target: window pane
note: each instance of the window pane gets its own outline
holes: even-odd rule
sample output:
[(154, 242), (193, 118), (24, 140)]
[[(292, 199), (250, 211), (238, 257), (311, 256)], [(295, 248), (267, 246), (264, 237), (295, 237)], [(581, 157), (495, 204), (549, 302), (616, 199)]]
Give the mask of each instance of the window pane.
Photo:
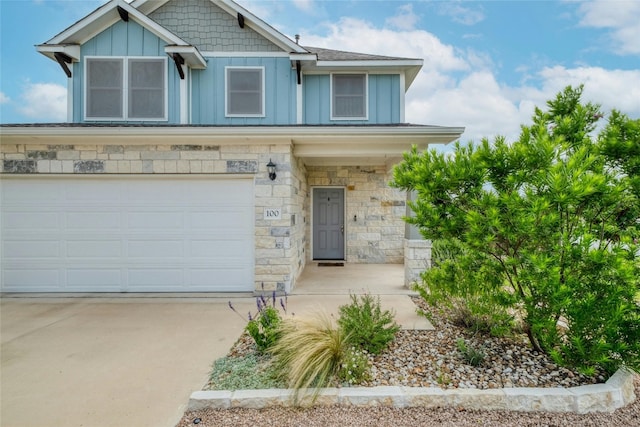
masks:
[(259, 115), (263, 114), (262, 107), (263, 94), (262, 81), (262, 69), (227, 69), (227, 114), (242, 115)]
[(86, 115), (90, 118), (122, 118), (123, 114), (123, 90), (122, 86), (123, 80), (123, 64), (122, 60), (103, 59), (87, 59), (87, 98)]
[(164, 103), (165, 99), (164, 93), (165, 89), (165, 61), (158, 59), (137, 59), (133, 60), (129, 60), (129, 95), (128, 110), (129, 118), (139, 119), (146, 118), (164, 118), (165, 111), (165, 107)]
[(366, 76), (363, 74), (354, 75), (344, 74), (333, 75), (333, 117), (366, 117)]

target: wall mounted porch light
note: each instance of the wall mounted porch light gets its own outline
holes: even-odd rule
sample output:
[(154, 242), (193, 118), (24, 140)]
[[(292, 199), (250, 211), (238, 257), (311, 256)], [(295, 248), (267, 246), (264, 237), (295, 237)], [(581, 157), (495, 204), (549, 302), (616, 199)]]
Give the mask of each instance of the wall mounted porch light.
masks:
[(271, 158), (270, 160), (266, 166), (267, 166), (267, 168), (270, 180), (275, 180), (277, 175), (276, 174), (276, 165), (272, 162)]

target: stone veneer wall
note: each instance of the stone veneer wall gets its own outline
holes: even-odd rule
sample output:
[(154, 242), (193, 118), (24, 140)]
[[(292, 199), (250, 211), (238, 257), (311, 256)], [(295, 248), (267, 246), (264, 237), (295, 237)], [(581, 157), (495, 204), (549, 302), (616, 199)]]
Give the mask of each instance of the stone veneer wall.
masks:
[(421, 275), (422, 272), (431, 267), (431, 255), (432, 243), (430, 240), (414, 239), (405, 239), (404, 250), (405, 282), (405, 286), (410, 288), (416, 283), (420, 284), (422, 282)]
[[(406, 211), (406, 192), (391, 188), (387, 185), (393, 176), (385, 165), (364, 167), (356, 166), (343, 167), (337, 166), (307, 166), (309, 188), (320, 186), (345, 186), (346, 210), (345, 234), (346, 238), (346, 261), (353, 263), (393, 263), (400, 264), (404, 262), (404, 233), (405, 225), (402, 219)], [(311, 225), (307, 231), (307, 247), (308, 259), (311, 259)], [(311, 202), (310, 192), (306, 204), (308, 212)]]
[[(304, 169), (296, 161), (293, 175), (290, 165), (292, 159), (290, 143), (272, 145), (224, 145), (150, 145), (88, 144), (66, 145), (26, 144), (15, 145), (0, 144), (0, 172), (6, 174), (248, 174), (254, 175), (255, 218), (255, 291), (289, 290), (304, 264), (304, 214), (302, 201), (306, 196), (306, 184), (304, 180)], [(265, 207), (278, 207), (282, 209), (282, 219), (271, 221), (263, 219)], [(274, 182), (269, 179), (266, 166), (270, 158), (278, 166), (277, 178)]]

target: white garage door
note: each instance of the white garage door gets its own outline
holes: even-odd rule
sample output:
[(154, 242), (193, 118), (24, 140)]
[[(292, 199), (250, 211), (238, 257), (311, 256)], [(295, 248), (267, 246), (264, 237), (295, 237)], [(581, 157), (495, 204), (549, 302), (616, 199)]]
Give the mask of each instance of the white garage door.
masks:
[(254, 228), (253, 187), (251, 179), (190, 178), (176, 177), (85, 177), (5, 178), (0, 180), (1, 202), (1, 289), (6, 292), (163, 292), (253, 291), (253, 248)]

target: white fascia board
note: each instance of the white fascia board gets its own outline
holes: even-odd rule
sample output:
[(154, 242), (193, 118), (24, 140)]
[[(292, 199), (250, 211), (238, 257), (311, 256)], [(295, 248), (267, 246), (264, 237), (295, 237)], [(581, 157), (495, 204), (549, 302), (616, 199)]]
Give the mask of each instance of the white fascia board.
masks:
[(346, 61), (324, 61), (320, 60), (316, 63), (318, 67), (334, 67), (338, 68), (347, 67), (372, 67), (376, 68), (383, 67), (401, 68), (408, 67), (423, 66), (423, 60), (368, 60)]
[(45, 43), (45, 45), (56, 44), (60, 45), (65, 44), (72, 43), (81, 45), (117, 22), (121, 19), (117, 11), (118, 6), (128, 12), (130, 18), (169, 44), (187, 46), (189, 44), (122, 0), (113, 0), (93, 12), (64, 31)]
[(78, 62), (80, 58), (80, 51), (81, 53), (80, 45), (75, 44), (49, 45), (45, 44), (43, 45), (37, 45), (36, 50), (40, 53), (48, 57), (53, 60), (56, 60), (54, 54), (57, 53), (63, 53), (70, 57), (74, 62)]
[(156, 10), (168, 2), (169, 0), (135, 0), (129, 3), (131, 6), (140, 11), (146, 15)]
[(236, 58), (255, 57), (283, 58), (289, 58), (289, 53), (282, 51), (283, 52), (263, 51), (264, 52), (258, 51), (243, 52), (241, 51), (202, 51), (202, 55), (205, 57), (232, 57)]
[(11, 144), (10, 139), (17, 138), (36, 141), (51, 137), (79, 138), (108, 137), (117, 138), (122, 137), (135, 138), (159, 138), (164, 137), (175, 141), (176, 136), (183, 138), (236, 139), (245, 140), (250, 137), (256, 141), (270, 138), (289, 139), (305, 144), (314, 144), (319, 141), (337, 141), (350, 140), (386, 144), (395, 137), (405, 139), (419, 139), (426, 138), (443, 141), (457, 139), (464, 131), (465, 127), (421, 126), (275, 126), (252, 126), (248, 127), (232, 126), (215, 127), (209, 126), (130, 126), (35, 126), (18, 126), (0, 127), (1, 144)]
[(316, 54), (308, 53), (296, 53), (294, 52), (289, 54), (289, 56), (290, 60), (295, 61), (293, 60), (298, 60), (306, 62), (317, 62), (317, 56)]
[(199, 52), (197, 48), (193, 46), (184, 46), (166, 45), (165, 48), (165, 52), (169, 55), (174, 53), (178, 53), (185, 59), (185, 63), (192, 68), (197, 69), (206, 69), (207, 65), (207, 62), (203, 55)]

